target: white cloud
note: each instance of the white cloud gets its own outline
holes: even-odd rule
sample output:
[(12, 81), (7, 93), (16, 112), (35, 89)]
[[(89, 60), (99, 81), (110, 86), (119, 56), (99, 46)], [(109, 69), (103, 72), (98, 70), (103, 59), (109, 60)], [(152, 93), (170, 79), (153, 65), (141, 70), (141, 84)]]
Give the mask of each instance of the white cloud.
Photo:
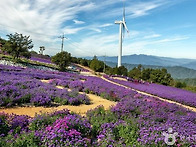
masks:
[(105, 54), (105, 53), (109, 55), (115, 55), (117, 53), (118, 47), (118, 35), (105, 35), (99, 34), (101, 35), (95, 35), (88, 38), (83, 38), (80, 42), (76, 43), (75, 42), (73, 47), (71, 43), (70, 45), (73, 55), (78, 56), (89, 56), (98, 55), (100, 56)]
[(16, 32), (31, 36), (34, 44), (45, 44), (52, 43), (55, 41), (54, 37), (60, 35), (64, 30), (66, 34), (73, 34), (78, 32), (84, 28), (75, 28), (68, 26), (64, 27), (69, 20), (75, 20), (75, 23), (82, 23), (82, 21), (78, 21), (75, 19), (80, 12), (88, 11), (92, 10), (95, 6), (93, 3), (88, 0), (76, 0), (72, 1), (66, 0), (62, 0), (58, 1), (54, 0), (37, 0), (33, 1), (29, 0), (1, 0), (0, 7), (1, 7), (0, 12), (0, 19), (1, 17), (0, 25), (4, 27), (3, 33), (12, 33)]
[(152, 34), (150, 35), (144, 36), (144, 39), (149, 39), (161, 37), (161, 35), (159, 34)]
[(175, 44), (179, 41), (186, 40), (190, 38), (187, 36), (172, 36), (168, 38), (154, 40), (150, 40), (150, 38), (147, 40), (133, 41), (130, 43), (126, 41), (124, 45), (123, 43), (123, 54), (129, 55), (130, 54), (140, 54), (144, 53), (148, 54), (152, 53), (151, 54), (155, 53), (156, 49), (153, 48), (156, 46), (167, 45), (167, 43), (169, 43), (170, 41), (170, 43), (174, 42), (176, 43), (172, 43)]
[(128, 17), (129, 17), (133, 18), (142, 16), (147, 15), (150, 13), (148, 12), (159, 7), (163, 5), (164, 3), (148, 2), (144, 2), (146, 3), (137, 3), (133, 6), (129, 6), (131, 7), (130, 11), (128, 8), (127, 14), (128, 12)]
[[(165, 6), (169, 4), (171, 2), (167, 0), (153, 0), (151, 1), (144, 1), (140, 2), (136, 1), (126, 1), (125, 4), (126, 18), (135, 18), (151, 14), (150, 11), (154, 10), (163, 6)], [(109, 9), (103, 13), (98, 17), (103, 18), (108, 18), (113, 17), (117, 19), (121, 19), (123, 14), (123, 8), (122, 1), (118, 1), (114, 2), (116, 3), (118, 2), (121, 7), (122, 4), (122, 7), (121, 8), (117, 7), (113, 9)]]
[(115, 24), (107, 23), (99, 26), (100, 27), (108, 27), (113, 25)]
[(85, 22), (84, 21), (80, 21), (75, 19), (72, 21), (76, 24), (84, 24)]
[(172, 42), (177, 41), (186, 40), (190, 38), (187, 36), (175, 36), (173, 37), (168, 38), (155, 41), (151, 42), (152, 44), (157, 43), (159, 44), (160, 43)]
[(84, 29), (84, 27), (82, 27), (78, 28), (80, 27), (74, 28), (70, 26), (66, 27), (61, 31), (64, 32), (66, 35), (75, 34)]

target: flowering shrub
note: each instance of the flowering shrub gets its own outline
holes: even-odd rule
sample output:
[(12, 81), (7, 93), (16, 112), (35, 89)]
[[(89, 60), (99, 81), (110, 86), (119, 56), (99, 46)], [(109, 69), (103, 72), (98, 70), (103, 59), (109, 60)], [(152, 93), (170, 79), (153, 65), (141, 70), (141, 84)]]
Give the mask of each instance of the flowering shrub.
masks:
[[(23, 115), (13, 115), (1, 114), (0, 117), (1, 123), (0, 127), (1, 135), (0, 142), (0, 146), (37, 146), (90, 146), (91, 140), (90, 136), (91, 134), (91, 126), (89, 122), (84, 118), (78, 115), (74, 114), (70, 114), (70, 111), (66, 110), (56, 111), (51, 114), (47, 113), (35, 116), (35, 118), (31, 118), (27, 116)], [(32, 126), (38, 126), (37, 127)]]
[(69, 119), (70, 119), (69, 116), (66, 117), (58, 119), (51, 125), (47, 126), (44, 130), (38, 131), (34, 134), (39, 138), (41, 138), (41, 143), (39, 144), (46, 146), (71, 146), (69, 147), (76, 146), (86, 146), (90, 145), (90, 140), (81, 136), (81, 132), (80, 132), (75, 129), (69, 127), (70, 124)]
[(70, 87), (68, 88), (74, 89), (78, 89), (78, 91), (82, 91), (83, 87), (83, 82), (79, 80), (71, 82), (70, 82), (68, 86)]
[(139, 145), (139, 144), (136, 139), (138, 137), (137, 134), (137, 130), (130, 124), (122, 120), (118, 120), (117, 122), (113, 123), (105, 123), (101, 125), (101, 130), (98, 136), (97, 146), (105, 146), (109, 145), (116, 146), (128, 146)]
[(0, 113), (0, 137), (2, 137), (6, 135), (7, 135), (7, 132), (8, 134), (9, 128), (7, 118), (8, 116), (6, 114), (2, 113)]

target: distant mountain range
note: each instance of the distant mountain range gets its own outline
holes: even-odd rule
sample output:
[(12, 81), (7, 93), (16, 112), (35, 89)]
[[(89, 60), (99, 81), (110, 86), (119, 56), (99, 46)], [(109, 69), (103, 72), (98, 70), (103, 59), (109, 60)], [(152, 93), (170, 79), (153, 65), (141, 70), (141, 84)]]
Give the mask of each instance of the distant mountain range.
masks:
[[(129, 70), (137, 66), (139, 65), (137, 64), (141, 64), (146, 68), (166, 68), (173, 78), (178, 79), (192, 78), (196, 78), (196, 58), (195, 60), (193, 59), (175, 58), (166, 57), (162, 57), (147, 55), (142, 55), (144, 54), (138, 55), (135, 54), (133, 55), (122, 56), (122, 64)], [(98, 56), (97, 58), (102, 61), (106, 60), (106, 64), (112, 67), (115, 67), (117, 64), (117, 56), (110, 57)], [(87, 59), (92, 59), (92, 57), (84, 57)]]

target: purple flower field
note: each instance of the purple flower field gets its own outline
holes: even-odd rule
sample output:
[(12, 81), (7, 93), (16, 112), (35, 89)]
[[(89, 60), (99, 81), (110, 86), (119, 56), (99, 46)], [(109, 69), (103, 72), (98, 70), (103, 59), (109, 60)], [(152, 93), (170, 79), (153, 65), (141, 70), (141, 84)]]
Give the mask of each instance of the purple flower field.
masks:
[[(147, 146), (154, 147), (160, 146), (167, 147), (164, 134), (170, 133), (167, 129), (172, 128), (174, 133), (176, 134), (173, 146), (179, 147), (186, 146), (190, 146), (194, 147), (196, 144), (196, 113), (176, 105), (161, 101), (152, 97), (142, 95), (132, 90), (121, 87), (108, 82), (98, 77), (84, 76), (78, 74), (36, 70), (26, 68), (3, 66), (0, 65), (0, 92), (1, 106), (11, 106), (29, 103), (36, 105), (50, 106), (50, 104), (54, 102), (62, 104), (69, 104), (76, 105), (82, 103), (89, 103), (88, 99), (83, 95), (78, 94), (78, 91), (95, 94), (107, 99), (118, 102), (116, 106), (113, 106), (110, 110), (106, 110), (101, 106), (87, 112), (86, 117), (82, 117), (67, 110), (57, 111), (50, 114), (48, 113), (37, 115), (33, 118), (27, 116), (11, 115), (0, 113), (0, 146), (58, 146), (104, 146), (139, 146), (143, 147)], [(58, 85), (63, 86), (66, 88), (72, 89), (73, 93), (69, 93), (66, 89), (61, 90), (54, 87)], [(52, 81), (49, 83), (41, 83), (43, 79)]]
[(31, 57), (30, 60), (34, 61), (41, 62), (49, 64), (54, 64), (50, 61), (52, 60), (46, 59), (35, 57)]
[(185, 90), (173, 87), (156, 84), (152, 83), (152, 84), (147, 83), (143, 83), (143, 84), (138, 82), (124, 81), (116, 79), (111, 78), (107, 76), (104, 76), (108, 79), (115, 82), (131, 88), (152, 94), (160, 97), (164, 98), (181, 103), (187, 105), (191, 106), (196, 107), (196, 93), (195, 93)]
[[(15, 68), (17, 69), (10, 68), (10, 70), (9, 70), (5, 68), (1, 70), (0, 85), (0, 106), (5, 106), (7, 107), (29, 103), (36, 106), (51, 106), (54, 102), (59, 104), (70, 105), (89, 104), (90, 102), (86, 95), (84, 94), (79, 94), (76, 89), (70, 92), (69, 91), (65, 89), (61, 90), (49, 84), (41, 82), (41, 81), (36, 78), (43, 78), (43, 76), (39, 77), (39, 73), (41, 76), (43, 73), (34, 71), (34, 72), (28, 69), (24, 69), (27, 71), (21, 72), (22, 68)], [(49, 78), (46, 73), (45, 77)]]

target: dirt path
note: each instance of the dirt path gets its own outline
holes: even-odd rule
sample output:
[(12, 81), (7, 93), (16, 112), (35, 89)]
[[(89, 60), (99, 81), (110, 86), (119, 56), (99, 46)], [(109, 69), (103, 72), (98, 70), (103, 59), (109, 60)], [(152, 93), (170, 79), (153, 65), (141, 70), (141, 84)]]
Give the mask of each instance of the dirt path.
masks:
[(131, 88), (127, 86), (122, 85), (118, 83), (111, 81), (107, 79), (102, 76), (101, 78), (106, 81), (119, 86), (126, 88), (128, 88), (137, 92), (141, 94), (153, 97), (163, 101), (175, 104), (188, 109), (192, 111), (196, 112), (196, 108), (182, 104), (177, 102), (165, 99), (151, 94), (144, 92)]
[[(106, 110), (110, 108), (112, 106), (118, 104), (115, 102), (107, 100), (95, 95), (91, 94), (85, 94), (89, 97), (91, 104), (89, 105), (81, 104), (83, 105), (75, 106), (66, 105), (55, 107), (51, 107), (47, 108), (45, 107), (23, 107), (9, 108), (5, 108), (7, 109), (0, 108), (0, 112), (4, 112), (10, 114), (12, 113), (20, 115), (28, 115), (32, 117), (34, 117), (37, 112), (38, 114), (42, 112), (49, 112), (49, 113), (54, 111), (57, 110), (69, 109), (69, 110), (77, 113), (83, 116), (85, 116), (86, 112), (91, 109), (93, 109), (100, 105), (103, 105)], [(50, 81), (48, 80), (42, 80), (42, 82), (44, 82), (48, 83)], [(57, 88), (62, 89), (65, 87), (59, 86), (57, 86)], [(68, 90), (70, 90), (69, 88)]]
[(79, 64), (74, 64), (78, 66), (91, 72), (94, 73), (94, 71), (88, 67), (83, 66)]
[(58, 110), (69, 109), (69, 110), (77, 113), (83, 116), (85, 116), (86, 112), (91, 109), (93, 109), (100, 105), (103, 105), (106, 110), (110, 108), (112, 105), (116, 105), (116, 102), (114, 102), (107, 100), (95, 95), (89, 94), (87, 94), (92, 104), (88, 105), (83, 104), (78, 106), (72, 106), (66, 105), (55, 107), (46, 108), (44, 107), (22, 107), (12, 108), (0, 109), (0, 112), (4, 112), (10, 114), (12, 113), (20, 115), (28, 115), (32, 117), (34, 117), (36, 113), (45, 112), (52, 112), (56, 110)]

